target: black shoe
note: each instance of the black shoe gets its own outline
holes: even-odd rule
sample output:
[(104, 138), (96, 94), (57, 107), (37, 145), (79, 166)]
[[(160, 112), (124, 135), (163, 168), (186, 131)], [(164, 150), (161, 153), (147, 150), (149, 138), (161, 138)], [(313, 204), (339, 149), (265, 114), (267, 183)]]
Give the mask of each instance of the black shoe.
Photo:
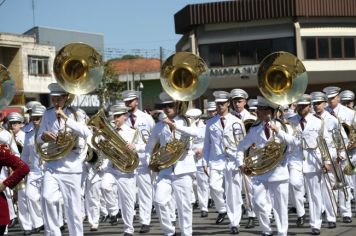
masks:
[(133, 236), (133, 234), (127, 233), (126, 232), (122, 235), (125, 236)]
[(121, 210), (120, 208), (119, 211), (117, 215), (117, 218), (121, 218), (122, 217)]
[(248, 220), (247, 225), (244, 227), (247, 229), (254, 228), (255, 226), (255, 217), (249, 217)]
[(197, 209), (199, 206), (198, 200), (196, 200), (192, 205), (193, 210), (194, 209)]
[(231, 227), (230, 232), (230, 234), (239, 234), (239, 231), (237, 227)]
[(295, 207), (291, 207), (288, 212), (288, 214), (297, 213), (297, 211)]
[(315, 228), (312, 228), (312, 230), (311, 234), (314, 235), (320, 235), (320, 230)]
[(305, 221), (305, 215), (302, 216), (297, 218), (297, 222), (296, 223), (297, 227), (302, 227), (304, 225)]
[(151, 213), (151, 214), (155, 214), (156, 212), (156, 210), (154, 206), (152, 206)]
[(63, 232), (66, 230), (65, 224), (60, 227), (60, 231)]
[(32, 231), (32, 233), (40, 233), (43, 229), (44, 231), (44, 225), (41, 226), (36, 228), (35, 227)]
[(204, 218), (208, 216), (208, 212), (206, 211), (201, 211), (201, 217)]
[(12, 221), (11, 219), (9, 225), (8, 223), (8, 228), (13, 228), (17, 223), (18, 225), (18, 218), (16, 217), (17, 218), (13, 218)]
[(209, 199), (208, 202), (208, 208), (214, 208), (215, 205), (213, 200), (211, 199)]
[(103, 214), (101, 217), (100, 215), (99, 223), (104, 223), (109, 219), (109, 215), (104, 216)]
[(336, 228), (336, 223), (334, 222), (328, 222), (328, 228), (332, 229), (330, 228)]
[(23, 233), (23, 235), (31, 235), (32, 233), (32, 231), (30, 230), (24, 230)]
[(144, 223), (141, 227), (140, 231), (138, 232), (141, 233), (146, 233), (150, 232), (150, 226), (148, 225), (144, 225)]
[(262, 233), (262, 236), (273, 236), (273, 233)]
[(217, 219), (216, 220), (216, 224), (219, 224), (223, 222), (227, 214), (226, 212), (224, 213), (219, 213)]
[(118, 216), (116, 215), (112, 216), (110, 216), (110, 224), (113, 225), (117, 225), (118, 223)]
[(351, 217), (343, 217), (343, 223), (352, 223), (352, 221)]

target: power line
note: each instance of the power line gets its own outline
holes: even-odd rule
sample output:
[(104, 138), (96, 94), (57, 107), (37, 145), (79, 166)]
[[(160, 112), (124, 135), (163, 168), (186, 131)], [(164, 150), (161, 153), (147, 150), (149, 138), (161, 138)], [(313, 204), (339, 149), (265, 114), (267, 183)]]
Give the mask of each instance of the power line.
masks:
[(0, 4), (1, 7), (6, 1), (7, 0), (3, 0)]

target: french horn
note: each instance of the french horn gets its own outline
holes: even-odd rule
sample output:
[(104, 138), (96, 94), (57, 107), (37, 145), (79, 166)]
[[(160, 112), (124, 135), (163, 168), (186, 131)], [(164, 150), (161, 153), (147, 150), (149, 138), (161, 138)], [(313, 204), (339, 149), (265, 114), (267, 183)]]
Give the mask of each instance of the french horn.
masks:
[[(302, 62), (295, 56), (287, 52), (274, 52), (264, 58), (260, 64), (259, 69), (257, 74), (258, 78), (258, 83), (259, 89), (262, 94), (269, 102), (281, 106), (295, 102), (306, 90), (308, 79), (306, 70)], [(274, 134), (273, 140), (266, 143), (265, 147), (261, 148), (250, 148), (250, 153), (244, 157), (244, 162), (250, 176), (256, 176), (264, 174), (272, 170), (277, 167), (284, 157), (284, 153), (286, 149), (286, 145), (276, 140), (275, 135)], [(283, 121), (275, 118), (274, 122), (277, 122), (284, 131), (288, 131)]]
[[(208, 68), (203, 59), (193, 53), (185, 52), (178, 52), (169, 57), (162, 66), (161, 71), (161, 76), (160, 80), (163, 88), (175, 101), (175, 108), (178, 114), (184, 119), (187, 126), (190, 125), (189, 119), (184, 115), (188, 107), (188, 102), (201, 96), (209, 86), (209, 77)], [(162, 169), (167, 168), (175, 164), (184, 154), (191, 139), (187, 137), (177, 139), (175, 129), (173, 132), (173, 139), (164, 146), (159, 148), (156, 144), (155, 150), (151, 156), (149, 166), (152, 170), (157, 172)]]

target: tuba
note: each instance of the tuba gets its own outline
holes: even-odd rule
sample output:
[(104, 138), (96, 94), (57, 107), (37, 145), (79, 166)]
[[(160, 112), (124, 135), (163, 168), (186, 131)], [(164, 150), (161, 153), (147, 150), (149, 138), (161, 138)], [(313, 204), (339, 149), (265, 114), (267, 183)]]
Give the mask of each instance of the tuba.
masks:
[[(287, 52), (275, 52), (265, 57), (261, 63), (257, 74), (258, 78), (258, 83), (259, 89), (263, 96), (270, 102), (280, 106), (289, 104), (295, 102), (300, 95), (304, 94), (308, 81), (307, 73), (303, 64), (297, 57)], [(244, 157), (244, 161), (247, 170), (249, 170), (251, 176), (256, 176), (264, 174), (276, 168), (283, 159), (283, 156), (286, 149), (286, 145), (276, 140), (273, 134), (273, 140), (268, 142), (263, 148), (251, 148), (249, 155)], [(285, 131), (287, 131), (285, 124), (280, 119), (275, 119), (274, 121), (280, 124), (281, 128)]]
[[(160, 80), (163, 88), (176, 102), (175, 107), (176, 105), (177, 114), (181, 115), (188, 127), (190, 124), (189, 119), (183, 115), (186, 111), (188, 107), (188, 102), (201, 96), (207, 88), (209, 84), (209, 75), (207, 66), (203, 59), (194, 54), (187, 52), (178, 52), (169, 57), (162, 66), (161, 71), (161, 76)], [(152, 153), (149, 166), (152, 170), (157, 172), (162, 169), (167, 168), (175, 164), (184, 154), (190, 141), (190, 137), (184, 137), (180, 139), (176, 138), (175, 131), (173, 131), (173, 139), (163, 147), (155, 148), (158, 150)]]
[[(96, 150), (102, 151), (107, 158), (112, 162), (114, 166), (122, 172), (127, 173), (132, 173), (137, 167), (139, 163), (139, 158), (137, 153), (131, 150), (126, 147), (127, 143), (114, 129), (110, 124), (105, 117), (104, 111), (101, 109), (88, 121), (88, 125), (90, 125), (95, 128), (94, 133), (90, 141)], [(134, 139), (135, 141), (139, 133), (136, 129), (136, 133)]]
[[(57, 83), (65, 90), (69, 93), (65, 106), (69, 106), (73, 100), (75, 95), (85, 94), (91, 92), (100, 84), (103, 73), (103, 68), (102, 57), (95, 49), (88, 45), (83, 43), (71, 43), (60, 49), (55, 58), (53, 68), (56, 78)], [(58, 160), (69, 154), (77, 142), (78, 136), (69, 131), (65, 122), (65, 129), (57, 133), (57, 139), (53, 142), (48, 142), (40, 145), (36, 142), (37, 151), (43, 161), (51, 161)], [(77, 120), (76, 113), (72, 110), (72, 112)], [(69, 107), (67, 108), (71, 110), (73, 108)]]

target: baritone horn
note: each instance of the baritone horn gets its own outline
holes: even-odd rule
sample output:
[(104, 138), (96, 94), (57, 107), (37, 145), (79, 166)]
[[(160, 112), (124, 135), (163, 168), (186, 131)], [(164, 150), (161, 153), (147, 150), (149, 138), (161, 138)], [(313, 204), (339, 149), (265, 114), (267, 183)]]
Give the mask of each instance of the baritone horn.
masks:
[[(287, 52), (274, 52), (264, 58), (261, 63), (257, 74), (259, 90), (266, 99), (273, 104), (281, 106), (295, 102), (306, 90), (308, 79), (306, 70), (302, 62), (295, 56)], [(284, 157), (284, 153), (286, 149), (286, 145), (276, 140), (274, 133), (273, 136), (273, 140), (266, 143), (265, 147), (261, 148), (251, 148), (249, 156), (245, 156), (244, 161), (246, 168), (250, 171), (249, 175), (254, 176), (265, 174), (277, 167)], [(276, 119), (274, 121), (279, 123), (282, 129), (287, 132), (287, 129), (283, 121)]]

